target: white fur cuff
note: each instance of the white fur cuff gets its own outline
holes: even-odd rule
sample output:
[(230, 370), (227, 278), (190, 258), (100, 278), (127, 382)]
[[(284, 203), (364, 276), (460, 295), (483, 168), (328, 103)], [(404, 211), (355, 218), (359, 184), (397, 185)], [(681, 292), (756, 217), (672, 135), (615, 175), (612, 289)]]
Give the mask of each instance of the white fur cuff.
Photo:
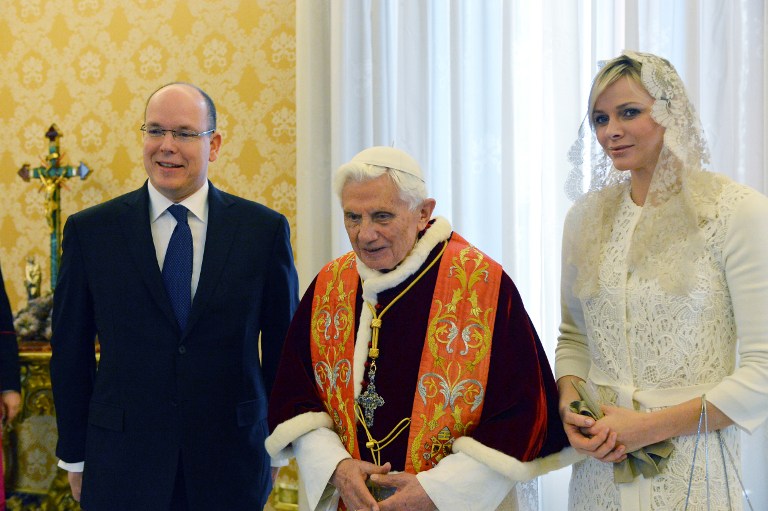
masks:
[(457, 438), (453, 445), (453, 453), (461, 452), (484, 464), (514, 481), (525, 481), (568, 466), (585, 458), (585, 456), (575, 451), (572, 447), (568, 447), (559, 452), (527, 462), (522, 462), (501, 452), (486, 446), (470, 437)]
[(265, 441), (265, 447), (267, 451), (274, 460), (287, 459), (293, 457), (293, 453), (290, 444), (297, 438), (309, 432), (319, 428), (324, 428), (333, 429), (333, 422), (330, 416), (325, 412), (308, 412), (292, 418), (278, 425), (270, 436)]

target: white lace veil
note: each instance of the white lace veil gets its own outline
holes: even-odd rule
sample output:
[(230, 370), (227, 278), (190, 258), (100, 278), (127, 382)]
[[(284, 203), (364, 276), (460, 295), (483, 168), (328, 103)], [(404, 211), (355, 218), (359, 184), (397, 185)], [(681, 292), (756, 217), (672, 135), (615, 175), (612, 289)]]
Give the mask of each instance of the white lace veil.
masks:
[[(701, 206), (714, 201), (718, 180), (700, 179), (701, 171), (709, 161), (708, 149), (698, 116), (674, 67), (666, 60), (652, 54), (624, 51), (622, 55), (606, 63), (595, 79), (621, 62), (633, 61), (640, 64), (642, 85), (655, 100), (651, 112), (652, 119), (665, 128), (662, 147), (640, 218), (634, 232), (628, 257), (629, 269), (643, 278), (659, 277), (660, 284), (668, 292), (683, 294), (689, 290), (695, 278), (693, 262), (704, 248), (704, 238), (698, 226)], [(576, 201), (567, 224), (575, 227), (574, 232), (564, 232), (565, 241), (570, 238), (571, 253), (566, 254), (568, 264), (574, 264), (578, 270), (574, 290), (578, 297), (595, 295), (598, 288), (598, 263), (602, 245), (609, 237), (615, 215), (629, 187), (630, 173), (616, 169), (603, 151), (585, 120), (580, 127), (578, 137), (568, 154), (572, 167), (566, 183), (566, 193)], [(588, 192), (584, 193), (582, 184), (587, 143), (590, 149), (589, 161), (591, 174)], [(690, 185), (697, 180), (697, 186)]]

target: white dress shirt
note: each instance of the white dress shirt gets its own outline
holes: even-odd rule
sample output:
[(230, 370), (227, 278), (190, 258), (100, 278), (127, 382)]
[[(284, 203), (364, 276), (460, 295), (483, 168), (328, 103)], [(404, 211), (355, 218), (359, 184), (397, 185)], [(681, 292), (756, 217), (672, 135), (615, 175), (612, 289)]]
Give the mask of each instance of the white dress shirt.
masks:
[[(188, 222), (191, 230), (193, 242), (193, 266), (191, 290), (193, 300), (199, 281), (208, 223), (208, 195), (209, 185), (207, 180), (201, 188), (178, 204), (185, 206), (191, 213), (188, 217)], [(148, 181), (149, 200), (149, 217), (158, 265), (162, 269), (170, 238), (176, 225), (176, 220), (167, 209), (174, 203), (158, 191), (152, 184)]]

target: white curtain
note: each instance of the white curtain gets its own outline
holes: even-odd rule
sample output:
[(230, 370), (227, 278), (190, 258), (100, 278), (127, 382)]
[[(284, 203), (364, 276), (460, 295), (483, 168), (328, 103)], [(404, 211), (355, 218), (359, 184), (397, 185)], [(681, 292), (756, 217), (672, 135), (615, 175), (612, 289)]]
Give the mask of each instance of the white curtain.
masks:
[[(712, 168), (766, 193), (768, 189), (766, 98), (768, 91), (768, 66), (764, 51), (768, 0), (297, 0), (297, 134), (298, 266), (302, 287), (306, 287), (324, 263), (349, 249), (337, 200), (331, 193), (330, 178), (332, 170), (369, 145), (393, 145), (413, 154), (425, 170), (429, 192), (437, 201), (436, 213), (449, 218), (457, 231), (500, 262), (516, 282), (552, 362), (559, 321), (559, 265), (562, 222), (570, 204), (562, 190), (568, 170), (567, 151), (584, 116), (587, 92), (598, 60), (611, 58), (625, 48), (652, 52), (666, 57), (676, 66), (700, 112), (712, 152)], [(751, 439), (744, 455), (744, 473), (755, 509), (768, 509), (768, 433), (765, 429)], [(566, 509), (567, 468), (541, 479), (540, 501), (542, 510)]]

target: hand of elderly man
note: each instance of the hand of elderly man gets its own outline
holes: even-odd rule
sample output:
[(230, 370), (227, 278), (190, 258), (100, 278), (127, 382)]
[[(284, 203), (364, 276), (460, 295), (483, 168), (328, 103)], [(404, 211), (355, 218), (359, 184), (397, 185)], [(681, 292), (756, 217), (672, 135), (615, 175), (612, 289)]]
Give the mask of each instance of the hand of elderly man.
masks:
[(382, 486), (396, 488), (395, 494), (379, 503), (379, 507), (380, 511), (394, 511), (406, 509), (416, 511), (436, 511), (436, 506), (427, 494), (415, 475), (408, 473), (403, 472), (394, 474), (373, 474), (370, 480)]
[(339, 490), (342, 499), (349, 510), (365, 510), (376, 511), (380, 509), (365, 483), (372, 474), (386, 474), (391, 468), (389, 463), (380, 466), (367, 462), (351, 458), (347, 458), (339, 462), (331, 478), (331, 484)]

